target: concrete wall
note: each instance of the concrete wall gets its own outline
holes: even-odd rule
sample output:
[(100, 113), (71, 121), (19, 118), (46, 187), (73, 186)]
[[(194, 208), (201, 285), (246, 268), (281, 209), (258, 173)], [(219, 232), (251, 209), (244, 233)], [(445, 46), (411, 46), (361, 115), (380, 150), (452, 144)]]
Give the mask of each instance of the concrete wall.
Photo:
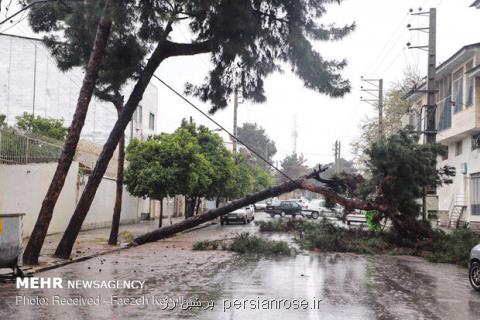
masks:
[[(37, 218), (39, 209), (46, 193), (56, 168), (57, 163), (49, 163), (45, 164), (9, 165), (0, 165), (0, 213), (26, 213), (23, 223), (23, 235), (28, 236), (32, 231)], [(74, 162), (68, 174), (63, 190), (57, 203), (49, 230), (50, 234), (64, 231), (70, 219), (80, 195), (84, 188), (88, 177), (78, 177), (78, 162)], [(82, 228), (87, 229), (109, 226), (111, 222), (115, 197), (116, 183), (114, 179), (104, 178), (97, 192), (96, 196)], [(121, 219), (122, 223), (130, 223), (138, 221), (142, 208), (147, 202), (147, 209), (149, 200), (139, 199), (132, 196), (124, 189), (122, 215)]]

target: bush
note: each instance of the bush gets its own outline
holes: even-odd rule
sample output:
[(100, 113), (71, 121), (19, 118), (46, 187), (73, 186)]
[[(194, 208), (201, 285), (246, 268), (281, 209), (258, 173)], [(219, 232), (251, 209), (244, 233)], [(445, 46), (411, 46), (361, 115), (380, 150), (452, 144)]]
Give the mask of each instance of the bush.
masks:
[(338, 252), (351, 252), (367, 254), (373, 254), (384, 253), (392, 248), (392, 246), (386, 242), (379, 236), (374, 236), (370, 233), (359, 229), (357, 230), (349, 230), (335, 227), (334, 225), (323, 219), (320, 223), (313, 223), (303, 232), (302, 232), (297, 240), (301, 247), (301, 248), (309, 250), (333, 251)]
[(228, 249), (235, 252), (243, 254), (253, 254), (276, 255), (290, 255), (293, 251), (285, 241), (280, 241), (265, 239), (252, 235), (248, 233), (243, 233), (229, 245)]
[(467, 266), (471, 249), (476, 245), (480, 243), (480, 235), (469, 230), (465, 229), (459, 229), (450, 234), (445, 234), (444, 232), (440, 231), (435, 232), (432, 247), (432, 253), (427, 255), (426, 257), (429, 261), (443, 263), (452, 263)]
[[(293, 251), (285, 241), (277, 241), (265, 239), (246, 233), (244, 233), (230, 243), (222, 242), (220, 246), (222, 250), (227, 250), (243, 254), (251, 254), (274, 255), (290, 255)], [(210, 250), (215, 250), (219, 249), (219, 241), (199, 241), (194, 244), (192, 249), (197, 251)]]
[(314, 229), (315, 223), (308, 221), (304, 220), (290, 219), (274, 219), (276, 220), (262, 221), (256, 221), (255, 224), (260, 227), (260, 232), (287, 232), (300, 231), (304, 231), (308, 229)]

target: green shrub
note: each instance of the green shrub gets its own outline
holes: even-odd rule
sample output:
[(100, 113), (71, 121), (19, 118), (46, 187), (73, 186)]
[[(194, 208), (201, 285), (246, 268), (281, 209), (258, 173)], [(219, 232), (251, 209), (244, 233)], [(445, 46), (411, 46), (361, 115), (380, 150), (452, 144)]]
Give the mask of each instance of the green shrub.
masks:
[(432, 262), (451, 263), (467, 266), (471, 249), (476, 245), (480, 243), (480, 235), (469, 230), (465, 229), (459, 229), (450, 234), (445, 234), (444, 232), (440, 231), (435, 232), (433, 243), (432, 253), (427, 255), (426, 258)]
[(211, 245), (210, 241), (206, 240), (204, 241), (198, 241), (194, 243), (192, 249), (196, 251), (200, 251), (209, 250)]
[(292, 219), (274, 219), (276, 220), (262, 221), (256, 221), (255, 224), (260, 227), (260, 232), (284, 232), (303, 231), (314, 228), (316, 223), (304, 220)]
[(290, 255), (293, 251), (285, 241), (280, 241), (265, 239), (252, 235), (248, 233), (243, 233), (231, 243), (228, 248), (230, 250), (242, 254), (252, 254), (275, 255)]

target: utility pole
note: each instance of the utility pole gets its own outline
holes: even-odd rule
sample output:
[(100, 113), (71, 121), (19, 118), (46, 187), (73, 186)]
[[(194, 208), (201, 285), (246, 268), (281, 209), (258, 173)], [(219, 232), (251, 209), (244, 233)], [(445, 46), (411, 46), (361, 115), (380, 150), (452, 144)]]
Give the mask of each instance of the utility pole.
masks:
[(423, 12), (421, 10), (415, 14), (411, 8), (410, 11), (411, 15), (424, 16), (429, 16), (429, 27), (421, 27), (413, 28), (410, 24), (406, 27), (411, 31), (415, 31), (428, 33), (428, 45), (422, 45), (412, 46), (411, 43), (407, 43), (408, 49), (416, 49), (423, 50), (428, 52), (427, 86), (427, 90), (417, 90), (417, 92), (422, 92), (427, 94), (427, 104), (424, 106), (426, 110), (426, 120), (424, 133), (426, 138), (426, 143), (431, 144), (436, 142), (436, 99), (435, 95), (437, 91), (435, 88), (436, 68), (436, 8), (432, 8), (427, 12)]
[[(238, 89), (239, 88), (235, 87), (234, 94), (234, 110), (233, 129), (233, 133), (234, 137), (237, 137), (237, 121), (238, 101)], [(235, 139), (233, 139), (233, 153), (235, 157), (237, 150), (237, 140)]]
[(383, 98), (384, 93), (383, 92), (383, 79), (365, 79), (362, 75), (361, 81), (369, 85), (367, 88), (361, 87), (361, 91), (366, 93), (371, 96), (367, 99), (361, 96), (361, 101), (369, 104), (373, 106), (378, 108), (378, 140), (383, 140), (385, 136), (385, 133), (383, 117), (383, 109), (384, 105)]
[[(436, 92), (435, 86), (436, 70), (436, 8), (432, 8), (427, 12), (422, 12), (420, 7), (419, 12), (415, 13), (410, 9), (411, 15), (424, 16), (429, 16), (429, 27), (422, 27), (412, 28), (410, 24), (406, 27), (411, 31), (415, 31), (428, 33), (428, 45), (423, 45), (411, 46), (410, 42), (407, 45), (409, 49), (420, 49), (428, 52), (427, 86), (427, 90), (416, 90), (419, 92), (423, 92), (427, 94), (427, 104), (424, 106), (426, 110), (426, 120), (424, 132), (425, 140), (426, 144), (432, 144), (436, 143), (436, 109), (437, 109), (435, 96)], [(427, 221), (427, 188), (423, 188), (422, 211), (422, 217), (423, 221)]]
[(341, 148), (341, 142), (337, 140), (336, 142), (335, 140), (334, 151), (334, 156), (335, 158), (334, 163), (334, 173), (336, 174), (340, 173), (340, 166)]
[(297, 154), (297, 147), (298, 133), (297, 118), (295, 114), (294, 119), (294, 121), (292, 133), (293, 143), (293, 153), (296, 154)]

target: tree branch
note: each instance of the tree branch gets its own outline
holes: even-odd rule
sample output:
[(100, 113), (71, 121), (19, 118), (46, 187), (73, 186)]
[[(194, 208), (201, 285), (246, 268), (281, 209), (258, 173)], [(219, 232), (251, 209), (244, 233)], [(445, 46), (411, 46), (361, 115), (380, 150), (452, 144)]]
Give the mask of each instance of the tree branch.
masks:
[(166, 40), (164, 44), (165, 46), (165, 55), (166, 57), (194, 55), (203, 53), (207, 53), (211, 51), (211, 42), (209, 41), (200, 42), (186, 43), (178, 43)]

